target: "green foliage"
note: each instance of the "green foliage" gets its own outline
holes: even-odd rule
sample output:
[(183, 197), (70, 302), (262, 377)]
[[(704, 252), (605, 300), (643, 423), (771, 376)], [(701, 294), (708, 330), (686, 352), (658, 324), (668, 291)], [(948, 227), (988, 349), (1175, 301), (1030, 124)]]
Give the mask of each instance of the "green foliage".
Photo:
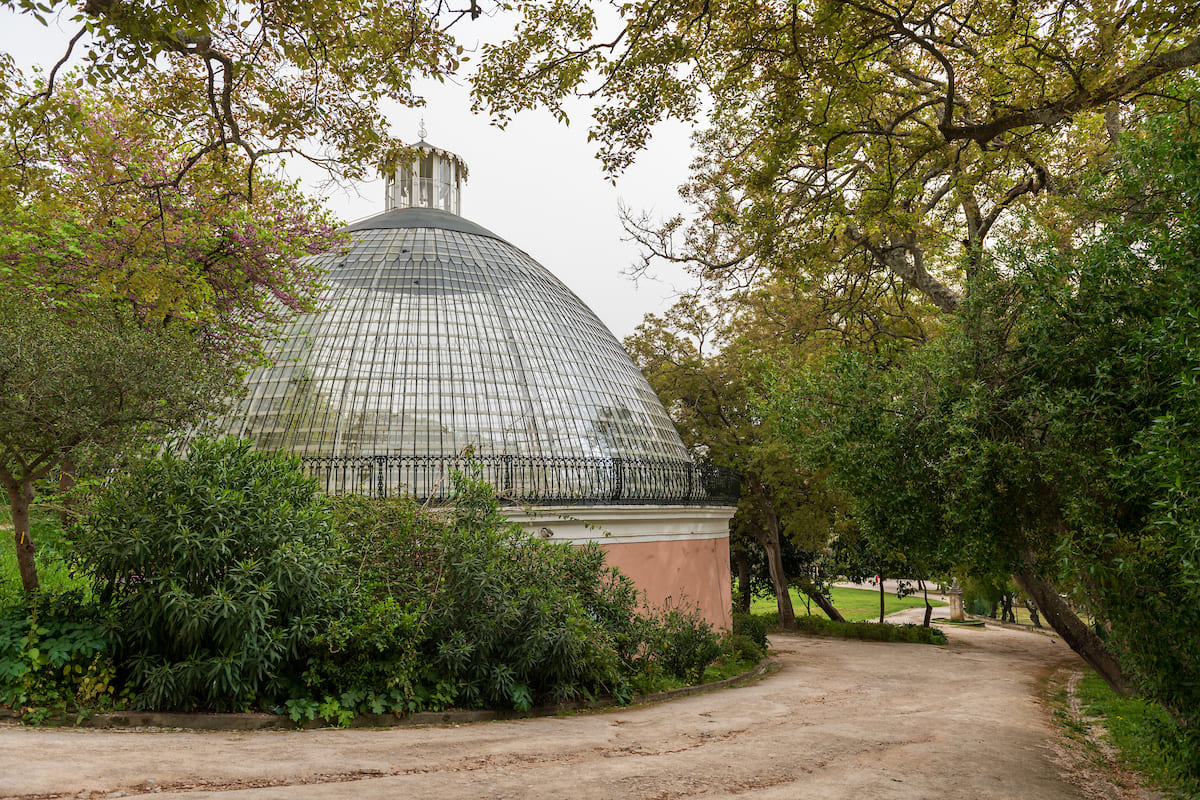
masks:
[(66, 312), (29, 292), (10, 288), (0, 294), (0, 443), (0, 484), (6, 486), (19, 547), (16, 554), (26, 592), (39, 588), (27, 515), (39, 481), (54, 472), (65, 458), (84, 460), (89, 453), (117, 454), (161, 437), (164, 433), (197, 422), (220, 406), (221, 393), (231, 389), (232, 374), (204, 359), (192, 335), (183, 330), (141, 326), (130, 310), (89, 303)]
[(1157, 118), (1154, 134), (1130, 140), (1108, 177), (1095, 188), (1095, 203), (1119, 208), (1078, 252), (1063, 256), (1045, 247), (1029, 253), (1033, 267), (1020, 285), (1028, 298), (1017, 356), (1030, 365), (1013, 393), (1044, 421), (1051, 444), (1041, 458), (1056, 474), (1062, 512), (1069, 526), (1055, 543), (1058, 560), (1080, 582), (1079, 598), (1105, 630), (1126, 674), (1141, 693), (1162, 703), (1185, 728), (1200, 729), (1200, 563), (1200, 499), (1194, 490), (1200, 475), (1194, 454), (1200, 445), (1200, 336), (1200, 282), (1196, 278), (1200, 260), (1200, 134), (1188, 119)]
[(110, 659), (105, 625), (97, 607), (83, 602), (78, 594), (58, 595), (41, 594), (27, 597), (0, 609), (0, 703), (10, 707), (26, 721), (34, 723), (72, 711), (92, 712), (109, 709), (123, 700), (116, 691), (115, 670)]
[(924, 644), (947, 644), (946, 634), (936, 628), (910, 624), (901, 625), (873, 622), (835, 622), (822, 617), (808, 615), (797, 619), (799, 631), (808, 634), (869, 641), (917, 643)]
[[(624, 344), (670, 413), (686, 444), (712, 463), (739, 471), (743, 491), (730, 526), (731, 552), (738, 574), (746, 575), (754, 588), (778, 593), (786, 607), (788, 576), (805, 574), (818, 592), (827, 573), (820, 569), (825, 546), (835, 531), (845, 523), (841, 501), (817, 475), (800, 468), (771, 429), (765, 427), (752, 399), (763, 390), (760, 364), (802, 357), (822, 344), (799, 336), (782, 340), (770, 325), (755, 324), (754, 313), (730, 314), (716, 313), (706, 299), (695, 295), (681, 299), (663, 318), (650, 314)], [(767, 303), (777, 313), (795, 313), (795, 307), (765, 292), (738, 298), (743, 308), (759, 310)]]
[[(922, 299), (949, 313), (961, 301), (960, 271), (1008, 235), (1005, 221), (1021, 206), (1052, 216), (1084, 168), (1105, 165), (1112, 134), (1150, 108), (1171, 102), (1170, 76), (1191, 71), (1200, 58), (1192, 44), (1200, 25), (1196, 3), (1176, 0), (1122, 6), (1103, 0), (1048, 6), (1032, 0), (986, 5), (941, 1), (828, 3), (803, 0), (785, 3), (629, 2), (598, 15), (595, 3), (522, 1), (512, 4), (523, 15), (506, 42), (485, 45), (474, 88), (476, 101), (504, 119), (525, 107), (546, 106), (563, 116), (563, 100), (576, 92), (595, 100), (593, 137), (604, 165), (614, 174), (625, 168), (649, 140), (654, 122), (667, 117), (708, 123), (698, 135), (692, 178), (682, 191), (696, 218), (628, 225), (652, 257), (689, 262), (706, 284), (791, 286), (812, 299), (811, 314), (834, 331), (860, 319), (881, 339), (912, 337), (911, 308)], [(780, 339), (804, 334), (784, 321)]]
[[(756, 639), (744, 634), (728, 633), (721, 640), (721, 654), (723, 658), (741, 662), (756, 663), (764, 657), (767, 645), (759, 643)], [(763, 637), (765, 641), (765, 626), (763, 626), (764, 633)]]
[(424, 612), (438, 600), (441, 550), (438, 543), (444, 526), (406, 499), (384, 502), (359, 496), (331, 497), (341, 560), (329, 584), (328, 606), (339, 611), (330, 615), (315, 640), (313, 652), (303, 677), (306, 687), (295, 686), (294, 692), (332, 692), (363, 689), (365, 705), (383, 704), (387, 710), (407, 711), (445, 707), (453, 698), (444, 691), (429, 691), (421, 676), (435, 679), (422, 662), (420, 651)]
[(659, 636), (657, 659), (666, 673), (690, 683), (701, 682), (704, 670), (721, 652), (720, 638), (696, 611), (682, 611), (678, 609), (671, 609), (658, 616)]
[(469, 705), (501, 705), (527, 711), (535, 697), (561, 701), (576, 697), (581, 687), (617, 689), (621, 681), (615, 650), (605, 640), (601, 627), (588, 615), (590, 587), (580, 582), (601, 566), (591, 553), (543, 543), (502, 518), (488, 485), (464, 478), (456, 483), (454, 509), (448, 529), (441, 587), (445, 601), (431, 608), (428, 615), (429, 637), (438, 643), (432, 662), (460, 687), (462, 701)]
[[(831, 597), (833, 602), (846, 619), (851, 622), (878, 619), (879, 609), (879, 591), (839, 587), (831, 587)], [(887, 592), (885, 596), (885, 615), (909, 608), (923, 607), (924, 599), (913, 595), (898, 597), (893, 593)], [(758, 617), (775, 609), (775, 600), (758, 598), (751, 604), (751, 614)], [(795, 589), (791, 589), (794, 602), (799, 602), (800, 596)], [(935, 607), (946, 605), (942, 602), (930, 599), (930, 604)], [(818, 616), (824, 616), (822, 611)]]
[(731, 634), (736, 637), (743, 636), (749, 639), (764, 652), (769, 646), (767, 635), (767, 627), (761, 616), (750, 613), (734, 611), (732, 619)]
[[(41, 594), (54, 595), (76, 592), (90, 597), (90, 584), (76, 575), (72, 567), (71, 545), (59, 523), (57, 515), (35, 509), (30, 516), (31, 539), (38, 544), (35, 556)], [(0, 536), (0, 606), (10, 606), (20, 604), (24, 594), (13, 548), (14, 544), (12, 535)], [(0, 511), (0, 520), (5, 516)]]
[(657, 690), (667, 680), (696, 680), (719, 652), (716, 635), (693, 613), (676, 611), (653, 615), (642, 612), (642, 598), (629, 580), (604, 564), (603, 551), (596, 545), (576, 547), (535, 538), (502, 516), (490, 486), (461, 475), (454, 477), (454, 504), (434, 515), (409, 501), (344, 497), (336, 499), (337, 527), (343, 539), (343, 560), (330, 603), (344, 610), (320, 636), (302, 685), (292, 690), (321, 703), (297, 702), (288, 707), (294, 718), (330, 717), (332, 697), (343, 710), (412, 712), (454, 705), (528, 710), (535, 704), (608, 694), (627, 700), (634, 690)]
[[(92, 582), (94, 600), (70, 606), (70, 621), (50, 624), (23, 611), (5, 624), (4, 684), (7, 700), (40, 713), (77, 706), (101, 707), (123, 685), (137, 707), (172, 709), (279, 707), (298, 723), (318, 718), (343, 726), (359, 713), (400, 713), (464, 706), (527, 710), (536, 704), (609, 694), (624, 702), (634, 693), (697, 681), (722, 650), (714, 632), (693, 610), (649, 613), (633, 583), (605, 564), (601, 548), (549, 543), (506, 521), (487, 485), (457, 475), (454, 506), (429, 512), (406, 500), (382, 501), (355, 496), (324, 500), (291, 461), (253, 451), (245, 440), (195, 441), (184, 458), (165, 453), (107, 484), (74, 535), (75, 560)], [(737, 649), (742, 655), (755, 647), (748, 639)]]
[[(157, 92), (151, 115), (160, 118), (191, 146), (195, 162), (218, 162), (236, 153), (244, 154), (252, 166), (246, 177), (256, 177), (255, 164), (302, 153), (342, 175), (356, 180), (373, 173), (382, 155), (396, 147), (379, 108), (384, 98), (410, 106), (424, 103), (412, 84), (422, 78), (440, 79), (456, 70), (463, 49), (444, 28), (462, 14), (441, 3), (378, 4), (359, 0), (270, 7), (195, 0), (179, 0), (168, 3), (100, 3), (82, 7), (60, 0), (11, 0), (4, 7), (87, 34), (89, 44), (84, 53), (74, 49), (81, 68), (72, 75), (57, 75), (59, 92), (64, 83), (103, 87), (130, 94), (149, 87)], [(34, 123), (41, 120), (41, 95), (22, 85), (18, 75), (6, 74), (0, 98), (9, 93), (30, 119), (26, 139), (48, 134)]]
[[(852, 496), (863, 533), (909, 551), (957, 560), (977, 579), (1036, 570), (1054, 578), (1094, 623), (1099, 636), (1076, 636), (1072, 644), (1117, 686), (1123, 683), (1166, 707), (1182, 735), (1200, 728), (1200, 564), (1200, 503), (1194, 490), (1200, 475), (1194, 454), (1199, 447), (1200, 283), (1196, 280), (1200, 242), (1200, 136), (1188, 119), (1157, 117), (1141, 135), (1129, 135), (1108, 169), (1085, 180), (1090, 192), (1084, 198), (1103, 223), (1065, 235), (1032, 227), (1024, 244), (1006, 249), (973, 281), (971, 299), (938, 340), (904, 355), (832, 359), (777, 410), (790, 439)], [(1120, 675), (1108, 676), (1098, 653), (1117, 657)]]
[(1076, 688), (1084, 713), (1089, 716), (1098, 717), (1106, 730), (1109, 743), (1115, 748), (1122, 763), (1133, 769), (1173, 797), (1188, 798), (1200, 796), (1200, 738), (1195, 730), (1181, 730), (1159, 704), (1143, 699), (1118, 697), (1098, 676), (1090, 675), (1079, 681)]
[(101, 493), (81, 528), (76, 552), (83, 570), (92, 577), (100, 602), (111, 602), (114, 655), (142, 707), (240, 709), (270, 695), (272, 681), (303, 658), (316, 632), (334, 556), (327, 508), (313, 481), (300, 474), (295, 461), (254, 451), (246, 440), (195, 441), (183, 459), (167, 453), (116, 479)]

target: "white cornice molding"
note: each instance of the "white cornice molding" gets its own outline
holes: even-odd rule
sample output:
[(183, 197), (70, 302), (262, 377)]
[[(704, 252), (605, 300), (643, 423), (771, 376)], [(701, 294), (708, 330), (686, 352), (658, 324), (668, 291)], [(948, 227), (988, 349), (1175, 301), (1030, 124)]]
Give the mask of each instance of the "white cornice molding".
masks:
[(715, 539), (729, 537), (728, 523), (736, 509), (729, 506), (566, 506), (511, 508), (503, 509), (506, 516), (526, 529), (551, 540), (576, 544), (591, 542), (606, 544)]

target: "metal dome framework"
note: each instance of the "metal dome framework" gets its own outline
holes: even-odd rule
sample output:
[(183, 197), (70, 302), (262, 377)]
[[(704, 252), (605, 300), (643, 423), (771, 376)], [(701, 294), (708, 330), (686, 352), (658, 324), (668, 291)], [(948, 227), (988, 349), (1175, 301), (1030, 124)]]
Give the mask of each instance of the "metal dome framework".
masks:
[(221, 431), (251, 438), (260, 449), (297, 453), (330, 492), (407, 493), (422, 499), (443, 499), (449, 491), (449, 469), (474, 471), (497, 487), (503, 500), (518, 503), (710, 503), (732, 490), (719, 488), (720, 475), (694, 465), (661, 403), (618, 341), (575, 294), (526, 254), (482, 227), (443, 210), (401, 207), (350, 226), (351, 247), (314, 257), (329, 272), (321, 312), (296, 317), (279, 340), (272, 365), (252, 371), (241, 407), (217, 423)]

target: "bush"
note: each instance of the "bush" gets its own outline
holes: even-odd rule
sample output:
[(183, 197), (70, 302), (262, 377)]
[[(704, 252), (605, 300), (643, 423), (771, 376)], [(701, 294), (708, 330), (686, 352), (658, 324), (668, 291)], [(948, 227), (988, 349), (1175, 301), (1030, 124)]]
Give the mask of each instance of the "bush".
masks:
[(78, 593), (62, 595), (40, 595), (25, 598), (0, 610), (0, 703), (11, 707), (26, 720), (36, 722), (51, 716), (77, 710), (95, 711), (110, 708), (118, 701), (113, 683), (114, 670), (107, 656), (108, 642), (98, 608), (83, 603)]
[(912, 624), (898, 625), (874, 622), (837, 622), (813, 615), (797, 617), (797, 631), (809, 634), (872, 641), (917, 643), (926, 644), (946, 644), (948, 640), (943, 632), (935, 628)]
[(611, 694), (624, 701), (635, 691), (657, 691), (670, 676), (695, 680), (720, 650), (715, 633), (696, 615), (685, 611), (645, 614), (640, 594), (629, 579), (605, 565), (603, 549), (595, 545), (576, 547), (535, 538), (502, 516), (488, 485), (456, 475), (453, 506), (435, 515), (406, 500), (376, 500), (358, 497), (337, 498), (334, 502), (344, 557), (337, 582), (344, 586), (337, 604), (346, 614), (330, 622), (305, 674), (307, 696), (297, 696), (289, 707), (297, 718), (348, 709), (401, 712), (458, 705), (526, 709), (535, 704)]
[(530, 535), (501, 515), (490, 486), (456, 475), (454, 504), (440, 518), (406, 500), (379, 501), (355, 496), (335, 500), (339, 530), (345, 541), (341, 582), (352, 588), (342, 594), (346, 616), (332, 621), (307, 672), (308, 690), (322, 696), (347, 693), (372, 709), (407, 711), (457, 705), (527, 709), (541, 701), (558, 702), (604, 692), (628, 697), (630, 673), (637, 670), (644, 651), (644, 624), (637, 616), (640, 597), (628, 579), (605, 567), (601, 549), (550, 543)]
[(101, 492), (79, 533), (78, 557), (102, 603), (110, 603), (114, 654), (135, 695), (137, 707), (239, 709), (269, 698), (271, 680), (309, 652), (333, 562), (328, 509), (314, 483), (298, 471), (298, 461), (256, 452), (246, 440), (226, 439), (194, 442), (184, 459), (165, 453), (115, 480)]
[(687, 611), (672, 609), (661, 614), (657, 620), (660, 630), (659, 660), (666, 674), (689, 683), (700, 683), (704, 669), (720, 655), (721, 650), (719, 637), (695, 610)]
[(427, 690), (422, 686), (420, 649), (426, 611), (438, 597), (442, 526), (432, 515), (422, 512), (410, 499), (376, 500), (359, 496), (330, 497), (340, 561), (328, 584), (329, 607), (340, 612), (329, 617), (315, 639), (302, 686), (293, 687), (293, 694), (343, 695), (362, 696), (354, 702), (376, 713), (444, 707), (452, 699), (445, 691)]
[(762, 617), (745, 612), (734, 611), (732, 618), (732, 633), (736, 635), (742, 635), (751, 639), (764, 653), (769, 647), (767, 636), (768, 625)]
[(730, 632), (721, 640), (721, 654), (729, 660), (736, 661), (754, 663), (761, 661), (765, 654), (765, 650), (758, 644), (756, 640), (747, 635)]

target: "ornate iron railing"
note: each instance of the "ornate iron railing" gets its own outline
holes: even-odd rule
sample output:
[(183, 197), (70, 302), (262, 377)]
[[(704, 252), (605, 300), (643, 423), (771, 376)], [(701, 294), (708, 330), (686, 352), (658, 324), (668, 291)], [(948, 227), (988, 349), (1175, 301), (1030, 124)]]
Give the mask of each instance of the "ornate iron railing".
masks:
[(301, 457), (307, 473), (319, 479), (326, 494), (409, 495), (421, 501), (444, 502), (451, 497), (453, 471), (460, 471), (493, 484), (502, 504), (519, 505), (736, 504), (740, 488), (738, 476), (731, 471), (689, 461), (613, 458), (489, 456), (457, 457), (427, 456), (367, 456), (321, 457)]

